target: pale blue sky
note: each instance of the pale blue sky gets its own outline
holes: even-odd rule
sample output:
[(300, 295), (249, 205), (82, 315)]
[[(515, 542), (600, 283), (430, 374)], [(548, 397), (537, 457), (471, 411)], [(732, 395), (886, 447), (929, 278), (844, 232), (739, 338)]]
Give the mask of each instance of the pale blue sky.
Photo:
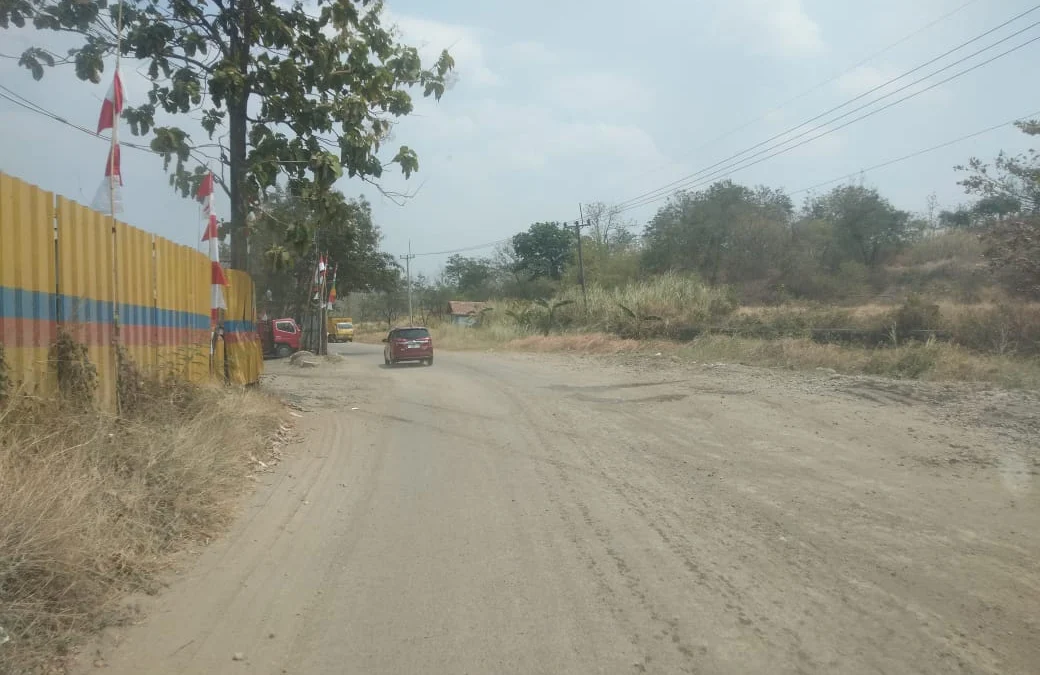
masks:
[[(968, 0), (714, 0), (707, 2), (664, 0), (637, 6), (617, 0), (503, 2), (390, 0), (387, 11), (406, 39), (431, 55), (450, 47), (458, 65), (458, 81), (440, 103), (420, 102), (416, 115), (397, 124), (391, 146), (405, 143), (419, 152), (421, 171), (409, 181), (387, 177), (387, 189), (420, 191), (402, 208), (354, 180), (340, 185), (347, 195), (367, 194), (373, 202), (387, 251), (402, 253), (410, 238), (415, 253), (461, 248), (505, 238), (537, 220), (576, 218), (579, 201), (619, 202), (674, 181), (797, 124), (1032, 7), (1030, 0), (978, 0), (860, 67), (724, 139), (705, 145), (962, 5)], [(1040, 109), (1040, 94), (1033, 83), (1040, 56), (1039, 41), (938, 88), (786, 154), (732, 174), (733, 180), (798, 190)], [(106, 150), (104, 142), (0, 100), (0, 170), (89, 204), (101, 178)], [(945, 207), (965, 200), (951, 166), (973, 155), (992, 157), (1001, 148), (1018, 152), (1029, 144), (1023, 135), (1009, 127), (865, 176), (900, 208), (922, 212), (932, 191)], [(127, 222), (193, 246), (199, 233), (198, 206), (173, 194), (158, 158), (128, 149), (123, 154)], [(81, 83), (69, 72), (51, 72), (39, 84), (9, 59), (0, 59), (0, 84), (79, 124), (92, 128), (108, 84)], [(925, 74), (1040, 19), (1040, 10), (914, 76)], [(31, 32), (1, 31), (0, 54), (18, 54), (34, 37)], [(936, 80), (1040, 34), (1038, 26), (943, 75)], [(147, 89), (144, 80), (125, 67), (129, 101), (140, 101)], [(418, 258), (417, 269), (434, 272), (445, 256)], [(626, 213), (641, 224), (653, 214), (656, 203)]]

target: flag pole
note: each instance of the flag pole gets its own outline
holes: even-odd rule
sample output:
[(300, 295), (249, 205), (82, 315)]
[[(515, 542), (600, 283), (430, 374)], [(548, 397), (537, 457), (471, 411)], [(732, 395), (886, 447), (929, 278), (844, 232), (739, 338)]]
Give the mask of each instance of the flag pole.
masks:
[[(112, 282), (113, 326), (112, 345), (117, 369), (115, 393), (117, 414), (122, 414), (122, 403), (120, 395), (119, 379), (122, 368), (122, 353), (120, 346), (119, 268), (116, 211), (116, 154), (119, 150), (118, 132), (120, 112), (116, 111), (113, 117), (109, 161), (109, 195), (111, 222), (112, 260)], [(118, 78), (120, 69), (123, 20), (123, 1), (119, 0), (117, 19), (117, 36), (115, 70), (113, 77)], [(121, 167), (119, 177), (121, 181)]]
[(323, 257), (324, 263), (324, 268), (321, 273), (320, 317), (320, 322), (321, 326), (319, 344), (319, 355), (327, 355), (328, 336), (327, 329), (327, 271), (328, 257), (327, 250)]

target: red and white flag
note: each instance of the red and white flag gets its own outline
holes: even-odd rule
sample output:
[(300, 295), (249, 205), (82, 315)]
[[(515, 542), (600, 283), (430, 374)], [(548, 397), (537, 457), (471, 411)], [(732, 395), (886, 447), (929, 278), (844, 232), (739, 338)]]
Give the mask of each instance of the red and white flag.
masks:
[(197, 199), (203, 203), (203, 209), (207, 219), (207, 226), (201, 240), (209, 242), (209, 248), (211, 263), (211, 319), (216, 322), (219, 315), (219, 310), (227, 308), (223, 287), (229, 285), (219, 260), (219, 232), (217, 218), (213, 210), (214, 186), (214, 178), (210, 171), (203, 178), (197, 191)]
[[(112, 216), (123, 211), (122, 197), (120, 188), (123, 184), (120, 163), (120, 146), (114, 141), (110, 147), (108, 159), (105, 166), (105, 176), (96, 193), (91, 208)], [(97, 128), (98, 134), (107, 129), (112, 129), (114, 135), (124, 103), (124, 91), (118, 70), (114, 73), (111, 86), (102, 105)]]
[[(314, 286), (317, 287), (321, 285), (322, 281), (325, 277), (327, 265), (326, 258), (325, 256), (319, 254), (319, 257), (314, 276)], [(316, 287), (315, 291), (317, 294), (318, 290)], [(315, 299), (317, 299), (316, 295)]]
[(116, 120), (123, 110), (124, 100), (124, 92), (120, 75), (118, 69), (114, 74), (113, 80), (102, 106), (97, 129), (99, 135), (103, 130), (115, 128)]
[(219, 240), (219, 230), (217, 218), (215, 214), (211, 213), (208, 218), (208, 222), (201, 241)]
[(105, 165), (105, 176), (98, 188), (92, 205), (93, 209), (113, 216), (113, 206), (115, 214), (123, 211), (121, 188), (123, 184), (120, 165), (120, 145), (115, 145), (110, 148), (109, 158)]
[(204, 204), (204, 208), (208, 208), (210, 205), (208, 198), (213, 195), (214, 187), (214, 180), (212, 172), (208, 172), (201, 181), (198, 188), (196, 198)]

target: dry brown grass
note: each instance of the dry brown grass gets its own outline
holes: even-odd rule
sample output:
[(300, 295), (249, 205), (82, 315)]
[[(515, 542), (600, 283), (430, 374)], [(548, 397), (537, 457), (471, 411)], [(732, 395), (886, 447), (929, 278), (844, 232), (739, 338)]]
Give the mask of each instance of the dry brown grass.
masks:
[(869, 374), (894, 378), (985, 383), (1014, 388), (1040, 389), (1040, 365), (1035, 360), (996, 355), (977, 354), (958, 346), (939, 342), (915, 343), (894, 347), (871, 349), (830, 344), (819, 344), (807, 339), (789, 338), (770, 340), (721, 336), (705, 336), (682, 346), (677, 352), (685, 358), (701, 361), (719, 361), (796, 370), (826, 368), (845, 374)]
[(171, 554), (194, 542), (204, 542), (227, 526), (238, 498), (250, 483), (246, 478), (252, 464), (272, 448), (271, 441), (280, 424), (281, 406), (274, 400), (256, 392), (170, 385), (145, 387), (136, 413), (120, 420), (86, 410), (14, 397), (0, 414), (0, 624), (11, 640), (0, 647), (0, 673), (48, 672), (58, 666), (70, 647), (83, 635), (120, 620), (117, 600), (129, 591), (155, 591), (158, 573), (169, 565)]
[(894, 378), (985, 383), (1012, 388), (1040, 389), (1040, 364), (1035, 360), (995, 354), (979, 354), (956, 345), (938, 342), (916, 342), (898, 346), (872, 349), (863, 347), (816, 343), (806, 338), (762, 339), (720, 335), (704, 335), (688, 342), (626, 339), (603, 333), (571, 333), (547, 336), (534, 335), (502, 337), (476, 329), (457, 328), (445, 333), (439, 346), (448, 349), (496, 349), (541, 353), (568, 353), (598, 355), (639, 354), (672, 354), (689, 361), (729, 363), (794, 370), (830, 369), (844, 374), (869, 374)]
[(509, 341), (503, 346), (507, 349), (531, 352), (570, 352), (586, 354), (604, 354), (608, 355), (643, 351), (653, 347), (653, 343), (621, 338), (602, 333), (589, 333), (587, 334), (572, 334), (545, 336), (529, 336)]

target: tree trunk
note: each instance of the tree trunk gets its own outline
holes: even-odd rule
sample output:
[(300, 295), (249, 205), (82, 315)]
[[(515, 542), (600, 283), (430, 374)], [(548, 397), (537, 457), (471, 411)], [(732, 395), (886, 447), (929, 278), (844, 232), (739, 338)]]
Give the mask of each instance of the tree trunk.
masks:
[(246, 110), (247, 96), (243, 96), (241, 101), (234, 101), (229, 106), (229, 150), (231, 193), (231, 269), (247, 270), (247, 254), (246, 223), (247, 211), (244, 195), (246, 164), (247, 125)]
[(242, 76), (243, 86), (242, 91), (234, 92), (227, 100), (229, 124), (229, 152), (231, 190), (231, 268), (248, 271), (248, 254), (247, 223), (248, 207), (246, 199), (246, 165), (248, 130), (248, 103), (250, 95), (249, 74), (251, 28), (254, 16), (254, 8), (250, 0), (244, 0), (239, 7), (242, 17), (241, 35), (234, 31), (230, 37), (231, 55)]

